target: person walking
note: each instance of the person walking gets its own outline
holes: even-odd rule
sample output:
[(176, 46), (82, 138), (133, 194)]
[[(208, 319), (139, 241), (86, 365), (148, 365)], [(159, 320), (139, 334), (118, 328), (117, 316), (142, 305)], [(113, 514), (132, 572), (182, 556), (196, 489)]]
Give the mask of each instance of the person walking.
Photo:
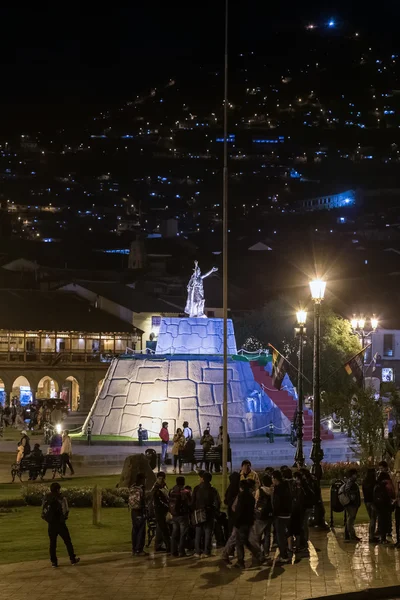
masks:
[(295, 548), (298, 552), (302, 547), (302, 542), (304, 539), (304, 533), (303, 528), (305, 508), (306, 504), (305, 491), (303, 485), (303, 478), (301, 472), (296, 472), (292, 480), (287, 480), (291, 487), (292, 503), (292, 511), (289, 526), (289, 536), (288, 543), (290, 551), (294, 552)]
[(236, 472), (230, 473), (229, 480), (230, 482), (225, 494), (224, 502), (227, 507), (228, 521), (228, 529), (230, 535), (233, 529), (233, 525), (234, 515), (233, 506), (239, 493), (240, 487), (240, 473)]
[(356, 534), (354, 525), (358, 510), (361, 504), (360, 490), (357, 481), (358, 473), (357, 469), (349, 469), (346, 481), (343, 487), (343, 494), (348, 497), (349, 502), (345, 505), (345, 511), (346, 527), (348, 535), (348, 541), (353, 541), (357, 542), (362, 540)]
[(390, 474), (384, 471), (381, 471), (378, 476), (376, 485), (374, 489), (373, 499), (377, 512), (378, 523), (379, 543), (382, 544), (386, 544), (390, 542), (386, 538), (391, 535), (392, 525), (392, 505), (395, 498), (395, 494), (393, 484), (390, 477)]
[(272, 501), (274, 524), (280, 555), (279, 562), (285, 564), (286, 564), (291, 562), (288, 551), (288, 529), (292, 511), (292, 501), (289, 484), (283, 478), (281, 471), (275, 470), (272, 475), (273, 489)]
[(74, 471), (73, 467), (71, 463), (72, 453), (72, 442), (68, 430), (65, 430), (62, 435), (62, 444), (60, 452), (62, 463), (63, 476), (64, 474), (65, 476), (67, 465), (70, 470), (71, 475), (74, 475)]
[[(237, 559), (236, 568), (241, 569), (245, 568), (244, 556), (245, 546), (249, 549), (253, 557), (252, 566), (259, 566), (261, 563), (261, 554), (260, 547), (252, 542), (250, 536), (250, 532), (254, 522), (254, 517), (255, 499), (251, 489), (254, 485), (250, 485), (250, 481), (241, 480), (239, 485), (240, 489), (237, 500), (234, 512), (234, 530), (236, 545)], [(230, 563), (229, 556), (226, 561)]]
[(176, 473), (176, 467), (179, 462), (179, 472), (181, 475), (182, 469), (182, 455), (185, 445), (185, 438), (182, 429), (178, 428), (173, 438), (173, 445), (172, 449), (173, 461), (173, 473)]
[(57, 539), (59, 535), (64, 542), (72, 565), (76, 565), (80, 562), (80, 558), (76, 557), (68, 528), (66, 524), (69, 514), (69, 510), (67, 500), (61, 493), (61, 485), (57, 482), (53, 482), (50, 487), (50, 492), (45, 497), (42, 506), (42, 517), (48, 524), (48, 532), (50, 544), (50, 557), (52, 568), (58, 568), (57, 547)]
[(161, 464), (165, 466), (165, 460), (167, 452), (169, 440), (168, 422), (162, 422), (162, 427), (160, 431), (159, 436), (161, 440)]
[(376, 473), (375, 468), (368, 468), (366, 475), (362, 483), (362, 487), (363, 497), (366, 508), (369, 518), (369, 543), (375, 543), (379, 540), (376, 536), (377, 512), (376, 507), (374, 503), (374, 489), (376, 485)]
[(186, 556), (185, 549), (186, 537), (189, 527), (189, 515), (190, 511), (191, 495), (190, 491), (185, 488), (185, 478), (179, 475), (176, 479), (176, 484), (171, 490), (169, 494), (169, 511), (172, 517), (171, 555), (177, 557), (182, 557)]
[(206, 471), (199, 472), (200, 484), (195, 487), (193, 491), (192, 502), (192, 509), (194, 513), (195, 531), (195, 558), (207, 558), (211, 556), (212, 543), (212, 539), (215, 517), (220, 507), (220, 498), (216, 489), (211, 485), (212, 475)]
[(262, 483), (259, 489), (255, 493), (255, 510), (254, 514), (255, 518), (253, 526), (250, 533), (250, 541), (252, 545), (260, 547), (262, 538), (264, 535), (263, 550), (263, 557), (268, 557), (271, 545), (271, 536), (273, 523), (272, 500), (273, 489), (272, 484), (272, 479), (268, 474), (264, 474), (262, 478)]
[(148, 554), (144, 551), (146, 527), (146, 494), (145, 489), (146, 477), (144, 473), (138, 473), (136, 477), (135, 483), (130, 489), (128, 503), (131, 512), (132, 530), (131, 534), (132, 546), (132, 556), (145, 556)]
[(208, 462), (206, 458), (207, 453), (211, 450), (212, 446), (214, 446), (214, 439), (211, 435), (209, 430), (207, 429), (206, 429), (203, 434), (203, 435), (200, 440), (200, 444), (202, 445), (203, 449), (203, 458), (205, 465), (205, 470), (208, 471), (212, 472), (212, 463)]
[(246, 480), (250, 479), (254, 480), (255, 484), (255, 489), (258, 489), (260, 486), (260, 480), (258, 475), (253, 469), (252, 471), (252, 466), (250, 460), (246, 459), (242, 461), (242, 464), (240, 474), (240, 480)]
[[(157, 475), (156, 482), (152, 489), (152, 495), (156, 525), (155, 548), (155, 552), (165, 552), (170, 553), (171, 544), (169, 528), (166, 519), (169, 509), (169, 505), (168, 490), (165, 479), (166, 477), (164, 472), (159, 472)], [(164, 542), (164, 548), (162, 545)]]

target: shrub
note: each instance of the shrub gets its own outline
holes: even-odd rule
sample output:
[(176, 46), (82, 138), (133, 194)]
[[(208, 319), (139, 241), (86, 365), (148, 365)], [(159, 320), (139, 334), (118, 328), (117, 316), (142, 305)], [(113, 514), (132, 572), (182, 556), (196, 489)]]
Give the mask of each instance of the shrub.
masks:
[(26, 506), (26, 502), (24, 498), (6, 498), (0, 500), (0, 512), (2, 508), (6, 509), (16, 507)]
[[(74, 487), (69, 488), (62, 488), (62, 493), (67, 500), (70, 507), (85, 508), (92, 506), (92, 489), (87, 487), (82, 488)], [(102, 506), (117, 508), (126, 506), (129, 491), (125, 488), (116, 488), (112, 489), (102, 489)], [(41, 484), (36, 484), (22, 488), (22, 494), (23, 498), (22, 502), (32, 506), (41, 506), (43, 498), (49, 491), (49, 486)]]

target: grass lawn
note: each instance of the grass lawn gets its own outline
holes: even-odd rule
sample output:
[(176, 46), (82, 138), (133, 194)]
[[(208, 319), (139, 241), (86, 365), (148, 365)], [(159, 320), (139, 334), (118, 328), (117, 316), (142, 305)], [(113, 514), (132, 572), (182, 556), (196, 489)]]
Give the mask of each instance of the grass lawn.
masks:
[[(123, 508), (107, 508), (102, 509), (100, 526), (92, 526), (92, 510), (88, 508), (73, 509), (72, 507), (68, 524), (76, 551), (81, 554), (130, 551), (130, 516), (128, 510)], [(31, 560), (44, 559), (48, 558), (48, 544), (46, 524), (41, 518), (41, 509), (37, 507), (23, 507), (14, 509), (11, 513), (0, 514), (0, 564)], [(118, 482), (119, 476), (99, 476), (68, 479), (62, 481), (62, 487), (92, 487), (96, 484), (104, 488), (114, 487)], [(20, 497), (21, 484), (1, 484), (0, 489), (0, 498)], [(369, 522), (364, 503), (358, 513), (356, 523), (362, 523)], [(329, 503), (329, 490), (323, 490), (323, 495), (327, 522), (330, 518)], [(194, 487), (198, 482), (198, 476), (189, 474), (186, 478), (186, 483)], [(343, 514), (335, 514), (335, 526), (343, 526)], [(214, 476), (213, 483), (221, 492), (221, 476)], [(66, 560), (64, 544), (60, 542), (60, 556), (62, 560)], [(168, 474), (167, 479), (168, 486), (172, 487), (176, 477)]]
[[(101, 526), (92, 525), (92, 509), (86, 509), (71, 509), (70, 517), (68, 524), (76, 551), (81, 554), (130, 551), (130, 516), (127, 509), (103, 509), (101, 515)], [(41, 519), (41, 509), (37, 507), (24, 507), (7, 514), (0, 514), (0, 564), (43, 559), (48, 558), (48, 543), (46, 523)], [(367, 518), (364, 504), (358, 514), (356, 523), (366, 522)], [(64, 544), (60, 540), (59, 544), (61, 561), (67, 560)], [(343, 526), (343, 520), (342, 515), (336, 515), (335, 526)], [(326, 504), (327, 516), (329, 508)]]

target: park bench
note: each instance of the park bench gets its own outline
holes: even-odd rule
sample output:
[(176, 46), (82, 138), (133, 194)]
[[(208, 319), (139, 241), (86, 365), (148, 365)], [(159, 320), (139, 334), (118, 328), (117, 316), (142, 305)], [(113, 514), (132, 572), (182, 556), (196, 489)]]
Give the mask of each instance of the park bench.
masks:
[(22, 477), (23, 473), (27, 472), (32, 474), (33, 479), (39, 478), (43, 479), (47, 470), (52, 471), (53, 477), (52, 475), (53, 480), (58, 472), (61, 478), (63, 476), (62, 469), (62, 462), (61, 455), (45, 455), (41, 461), (39, 461), (35, 458), (26, 457), (22, 459), (20, 463), (14, 463), (11, 468), (12, 483), (17, 476), (22, 483)]
[[(195, 449), (193, 455), (194, 460), (193, 462), (192, 457), (188, 457), (184, 455), (181, 456), (181, 460), (182, 464), (190, 464), (194, 463), (198, 468), (198, 465), (206, 462), (221, 465), (221, 460), (222, 458), (221, 453), (216, 447), (211, 449), (205, 454), (202, 448)], [(230, 466), (230, 471), (232, 471), (232, 455), (231, 448), (228, 448), (228, 462)], [(160, 471), (161, 465), (161, 454), (158, 454), (158, 468)]]

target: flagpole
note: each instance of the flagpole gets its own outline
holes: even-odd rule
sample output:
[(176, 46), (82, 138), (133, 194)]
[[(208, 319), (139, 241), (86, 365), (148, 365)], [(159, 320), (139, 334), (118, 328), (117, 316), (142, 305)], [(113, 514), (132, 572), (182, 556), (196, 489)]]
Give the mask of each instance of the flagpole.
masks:
[(228, 133), (228, 4), (229, 0), (225, 0), (225, 39), (224, 62), (224, 133), (223, 156), (223, 407), (223, 417), (222, 421), (223, 429), (222, 460), (222, 491), (224, 496), (228, 486), (228, 388), (228, 370), (227, 366), (228, 360), (228, 147), (227, 143)]
[[(291, 367), (297, 372), (299, 372), (299, 369), (293, 365), (290, 361), (277, 350), (272, 344), (268, 343), (268, 347), (272, 348), (273, 351), (277, 352), (284, 360), (284, 361), (288, 363), (290, 367)], [(303, 374), (302, 373), (302, 377), (311, 385), (311, 381)]]

